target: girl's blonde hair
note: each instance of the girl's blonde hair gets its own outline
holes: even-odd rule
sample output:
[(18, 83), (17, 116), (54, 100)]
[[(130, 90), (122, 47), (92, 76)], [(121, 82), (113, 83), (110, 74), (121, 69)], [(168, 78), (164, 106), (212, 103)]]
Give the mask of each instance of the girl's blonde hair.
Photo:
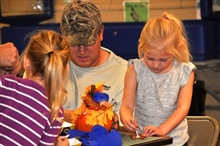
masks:
[(47, 91), (48, 100), (50, 109), (51, 109), (51, 124), (54, 120), (58, 120), (61, 121), (58, 116), (60, 108), (62, 105), (66, 100), (67, 95), (66, 86), (68, 75), (68, 70), (71, 51), (71, 47), (66, 39), (56, 32), (51, 30), (41, 30), (31, 36), (30, 40), (25, 50), (21, 56), (25, 56), (30, 60), (31, 70), (33, 74), (33, 75), (37, 75), (41, 76), (44, 82), (45, 87)]
[(186, 33), (185, 28), (182, 22), (174, 16), (173, 15), (166, 12), (162, 13), (162, 18), (160, 17), (151, 18), (145, 25), (142, 30), (139, 40), (138, 51), (139, 58), (143, 58), (145, 54), (149, 52), (150, 51), (164, 51), (173, 55), (176, 60), (180, 62), (189, 62), (192, 56), (190, 55), (189, 48), (188, 39)]

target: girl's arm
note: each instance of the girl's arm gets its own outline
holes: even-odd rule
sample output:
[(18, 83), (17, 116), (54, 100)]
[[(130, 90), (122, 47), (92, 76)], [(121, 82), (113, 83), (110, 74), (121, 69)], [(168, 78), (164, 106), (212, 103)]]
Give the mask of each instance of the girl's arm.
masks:
[(180, 89), (178, 98), (176, 110), (174, 112), (165, 122), (158, 127), (164, 136), (165, 135), (166, 135), (171, 131), (178, 125), (180, 124), (183, 119), (187, 116), (191, 103), (193, 89), (194, 77), (194, 71), (191, 72), (188, 82), (187, 83), (187, 84)]
[(136, 121), (133, 117), (134, 107), (135, 106), (136, 90), (137, 86), (136, 75), (137, 77), (136, 72), (132, 63), (128, 68), (125, 77), (124, 86), (124, 90), (122, 102), (120, 110), (120, 117), (125, 129), (131, 131), (135, 131), (137, 127), (137, 125)]

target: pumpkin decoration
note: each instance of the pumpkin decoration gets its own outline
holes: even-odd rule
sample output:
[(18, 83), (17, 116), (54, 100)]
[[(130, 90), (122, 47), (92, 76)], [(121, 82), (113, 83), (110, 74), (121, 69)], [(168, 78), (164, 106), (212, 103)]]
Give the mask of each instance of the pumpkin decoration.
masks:
[(113, 105), (108, 102), (109, 98), (108, 94), (101, 92), (105, 89), (108, 89), (108, 87), (101, 83), (96, 84), (88, 86), (85, 91), (85, 95), (82, 96), (83, 102), (81, 106), (75, 110), (74, 111), (71, 116), (71, 123), (75, 125), (75, 129), (87, 132), (90, 132), (94, 125), (100, 125), (104, 127), (109, 131), (111, 130), (112, 123), (112, 119), (114, 114), (113, 109)]

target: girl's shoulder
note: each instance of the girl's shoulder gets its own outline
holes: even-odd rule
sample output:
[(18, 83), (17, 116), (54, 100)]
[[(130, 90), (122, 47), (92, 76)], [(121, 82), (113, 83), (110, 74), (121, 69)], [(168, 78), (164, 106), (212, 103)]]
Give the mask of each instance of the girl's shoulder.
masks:
[(196, 70), (197, 69), (195, 65), (191, 62), (184, 62), (178, 63), (175, 59), (174, 61), (174, 65), (176, 69), (185, 70), (187, 70), (191, 72), (192, 70)]
[(46, 90), (39, 84), (31, 80), (24, 78), (17, 77), (12, 75), (3, 75), (5, 76), (1, 76), (0, 79), (0, 85), (3, 85), (7, 87), (19, 88), (20, 90), (20, 87), (25, 88), (31, 88), (36, 89), (45, 94), (46, 92)]
[(136, 58), (132, 59), (129, 59), (128, 62), (128, 66), (132, 64), (137, 65), (135, 66), (142, 64), (142, 61), (140, 59)]
[(128, 66), (131, 66), (129, 65), (134, 64), (135, 69), (138, 70), (140, 69), (142, 65), (143, 65), (141, 60), (136, 58), (134, 59), (129, 59), (128, 62)]
[(19, 82), (20, 78), (12, 75), (2, 75), (4, 76), (0, 76), (0, 80), (1, 84), (5, 84), (15, 82)]

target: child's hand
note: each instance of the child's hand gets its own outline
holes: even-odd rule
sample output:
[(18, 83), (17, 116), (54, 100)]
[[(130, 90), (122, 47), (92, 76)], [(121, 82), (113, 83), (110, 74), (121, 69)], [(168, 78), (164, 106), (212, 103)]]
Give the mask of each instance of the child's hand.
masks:
[(69, 142), (67, 137), (59, 136), (58, 136), (55, 146), (69, 146)]
[(114, 112), (113, 118), (112, 121), (112, 129), (118, 130), (119, 128), (119, 119), (118, 115)]
[(162, 131), (157, 127), (153, 126), (145, 126), (143, 130), (142, 136), (143, 135), (147, 137), (156, 135), (161, 136), (163, 135)]
[(124, 128), (129, 131), (132, 131), (133, 132), (137, 130), (138, 126), (137, 122), (136, 122), (135, 118), (131, 117), (133, 118), (129, 118), (123, 121)]

